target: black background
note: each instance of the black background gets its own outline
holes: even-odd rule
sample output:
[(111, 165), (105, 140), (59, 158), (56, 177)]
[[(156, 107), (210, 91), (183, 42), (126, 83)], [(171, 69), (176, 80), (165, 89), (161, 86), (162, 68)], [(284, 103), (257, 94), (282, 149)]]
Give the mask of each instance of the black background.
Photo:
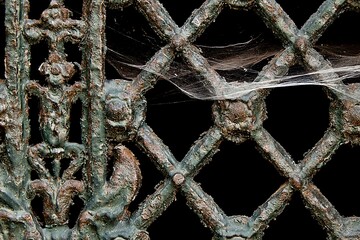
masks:
[[(261, 204), (286, 180), (255, 150), (255, 144), (249, 141), (241, 145), (225, 142), (210, 164), (205, 167), (195, 179), (228, 215), (250, 215)], [(266, 99), (268, 116), (264, 126), (298, 162), (304, 155), (323, 135), (329, 124), (329, 101), (322, 88), (313, 86), (274, 89)], [(180, 161), (195, 140), (212, 125), (211, 107), (212, 101), (190, 99), (168, 82), (160, 81), (146, 96), (148, 101), (147, 122)], [(355, 189), (358, 185), (360, 148), (356, 146), (344, 145), (336, 152), (331, 161), (313, 178), (315, 183), (340, 213), (345, 216), (360, 215), (359, 197)], [(131, 6), (122, 10), (107, 10), (107, 41), (110, 48), (127, 56), (138, 63), (148, 60), (164, 43), (156, 35), (148, 25), (144, 17)], [(267, 41), (276, 44), (280, 43), (255, 13), (225, 9), (216, 20), (195, 43), (207, 45), (224, 45), (246, 41), (250, 38), (259, 36)], [(187, 206), (184, 198), (178, 193), (177, 200), (148, 229), (152, 240), (210, 239), (213, 234), (201, 224), (199, 219)], [(296, 193), (290, 203), (279, 217), (270, 223), (263, 239), (270, 240), (325, 239), (326, 235), (319, 225), (311, 216), (310, 212), (305, 208), (300, 196)], [(360, 47), (359, 27), (354, 23), (360, 23), (360, 16), (356, 13), (345, 13), (328, 29), (320, 40), (318, 44), (333, 44), (337, 45), (356, 44)], [(164, 178), (140, 151), (131, 143), (126, 144), (135, 152), (140, 161), (143, 178), (143, 185), (138, 196), (129, 208), (133, 211), (147, 195), (152, 193), (155, 185)], [(299, 28), (320, 5), (322, 1), (316, 0), (302, 0), (292, 1), (280, 0), (279, 3), (295, 22)], [(197, 0), (160, 0), (180, 27), (193, 9), (199, 7), (203, 1)], [(32, 72), (32, 79), (41, 78), (36, 69), (47, 56), (47, 51), (38, 52), (46, 43), (33, 47)], [(49, 2), (45, 0), (32, 0), (29, 18), (38, 18)], [(4, 58), (4, 6), (0, 4), (0, 59)], [(81, 17), (81, 1), (69, 0), (64, 3), (73, 11), (75, 19)], [(67, 49), (70, 61), (80, 61), (81, 55), (76, 46), (69, 45)], [(114, 67), (107, 62), (106, 67), (106, 75), (108, 79), (121, 77)], [(4, 78), (4, 65), (0, 63), (0, 78)]]

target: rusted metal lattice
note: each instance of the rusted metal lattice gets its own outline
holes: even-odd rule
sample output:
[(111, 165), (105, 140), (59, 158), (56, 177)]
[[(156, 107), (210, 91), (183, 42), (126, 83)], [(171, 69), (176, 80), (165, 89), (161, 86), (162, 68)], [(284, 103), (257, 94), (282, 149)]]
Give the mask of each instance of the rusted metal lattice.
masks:
[[(2, 132), (0, 178), (0, 230), (2, 239), (150, 239), (146, 229), (170, 206), (178, 192), (186, 198), (188, 207), (196, 213), (203, 224), (213, 232), (213, 239), (260, 239), (270, 221), (280, 215), (296, 190), (300, 193), (312, 214), (328, 234), (329, 239), (360, 239), (360, 219), (356, 217), (342, 217), (311, 180), (331, 158), (338, 146), (347, 143), (358, 145), (360, 116), (358, 102), (351, 96), (360, 92), (359, 85), (338, 83), (326, 91), (331, 101), (329, 127), (324, 135), (299, 163), (295, 163), (290, 155), (262, 126), (266, 116), (265, 99), (269, 90), (253, 91), (236, 99), (213, 101), (213, 126), (196, 141), (182, 160), (176, 159), (170, 150), (146, 123), (146, 92), (154, 87), (159, 77), (167, 72), (176, 55), (180, 55), (192, 70), (203, 77), (214, 95), (221, 97), (229, 84), (210, 65), (193, 43), (226, 7), (241, 10), (255, 11), (283, 44), (284, 50), (273, 58), (263, 69), (255, 80), (259, 82), (286, 75), (291, 66), (301, 62), (309, 71), (331, 69), (331, 65), (313, 47), (326, 28), (345, 11), (360, 11), (360, 2), (356, 0), (326, 0), (299, 30), (294, 23), (275, 0), (208, 0), (192, 13), (181, 28), (176, 24), (163, 6), (156, 0), (110, 0), (106, 2), (95, 0), (84, 0), (82, 19), (74, 19), (62, 0), (52, 0), (39, 19), (29, 19), (28, 14), (30, 5), (28, 1), (18, 0), (5, 0), (5, 29), (6, 35), (5, 64), (5, 79), (1, 81), (0, 107)], [(261, 153), (287, 181), (249, 216), (227, 216), (212, 198), (193, 180), (205, 164), (210, 164), (221, 143), (225, 140), (240, 144), (248, 139), (252, 139)], [(105, 16), (107, 7), (122, 9), (131, 5), (142, 13), (160, 38), (167, 43), (149, 61), (134, 81), (105, 79), (104, 66), (106, 48), (105, 35)], [(148, 196), (133, 213), (128, 210), (128, 206), (134, 199), (141, 185), (142, 177), (137, 158), (123, 143), (134, 142), (147, 156), (164, 176), (164, 181), (159, 183), (154, 193)], [(30, 79), (31, 52), (30, 47), (42, 41), (47, 41), (49, 55), (44, 62), (37, 67), (46, 80)], [(80, 101), (82, 107), (81, 128), (81, 141), (75, 142), (69, 138), (70, 124), (70, 110), (75, 103)], [(36, 99), (40, 103), (39, 116), (39, 128), (42, 136), (40, 141), (32, 140), (37, 131), (30, 131), (30, 99)], [(64, 46), (68, 42), (79, 45), (82, 52), (81, 64), (68, 61)], [(85, 203), (76, 221), (69, 221), (73, 202), (77, 196)], [(38, 199), (44, 207), (40, 213), (35, 211), (34, 199)], [(114, 165), (109, 178), (107, 168), (110, 163)], [(329, 76), (317, 75), (318, 79)], [(72, 80), (77, 73), (78, 79)], [(238, 86), (245, 84), (239, 81)]]

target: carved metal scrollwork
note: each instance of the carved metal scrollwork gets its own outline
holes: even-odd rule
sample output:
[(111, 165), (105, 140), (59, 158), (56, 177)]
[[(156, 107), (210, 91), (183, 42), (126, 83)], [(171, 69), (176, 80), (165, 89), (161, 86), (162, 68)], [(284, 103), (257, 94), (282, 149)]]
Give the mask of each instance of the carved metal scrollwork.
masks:
[[(265, 99), (269, 90), (255, 90), (238, 97), (224, 99), (227, 90), (234, 86), (246, 86), (246, 82), (227, 83), (212, 67), (194, 42), (226, 7), (254, 11), (283, 43), (284, 49), (267, 64), (254, 80), (258, 83), (286, 75), (290, 67), (300, 62), (309, 70), (331, 69), (330, 63), (312, 47), (328, 26), (345, 11), (359, 11), (359, 4), (354, 0), (326, 0), (299, 30), (296, 25), (275, 0), (206, 0), (199, 8), (194, 10), (182, 27), (178, 26), (161, 3), (157, 0), (112, 0), (104, 1), (84, 0), (82, 16), (79, 20), (74, 19), (62, 0), (52, 0), (38, 19), (29, 19), (29, 1), (15, 0), (5, 0), (5, 26), (6, 34), (5, 79), (0, 82), (0, 239), (92, 239), (141, 240), (151, 239), (146, 229), (175, 201), (177, 192), (184, 196), (189, 207), (194, 211), (205, 226), (211, 230), (214, 240), (261, 239), (269, 223), (279, 215), (290, 201), (294, 192), (299, 192), (310, 211), (327, 232), (330, 239), (359, 239), (359, 217), (343, 217), (313, 183), (312, 178), (330, 159), (339, 146), (346, 143), (359, 144), (359, 125), (360, 113), (358, 100), (350, 97), (359, 92), (359, 84), (334, 83), (327, 93), (332, 102), (330, 109), (330, 126), (315, 146), (304, 155), (303, 159), (297, 164), (287, 151), (262, 126), (266, 117)], [(147, 103), (145, 95), (169, 69), (176, 56), (181, 56), (190, 69), (203, 78), (208, 90), (217, 97), (212, 109), (214, 125), (195, 142), (180, 162), (145, 121)], [(272, 195), (249, 216), (239, 215), (229, 217), (193, 178), (210, 162), (224, 140), (240, 144), (249, 139), (255, 143), (258, 151), (267, 159), (286, 180)], [(104, 72), (106, 46), (105, 31), (106, 6), (120, 9), (131, 6), (143, 14), (150, 25), (165, 44), (144, 66), (133, 82), (121, 79), (106, 80)], [(164, 176), (164, 180), (157, 185), (155, 191), (139, 204), (134, 212), (129, 212), (129, 206), (134, 200), (141, 186), (142, 178), (138, 159), (126, 145), (131, 141), (139, 148)], [(37, 68), (44, 79), (30, 79), (32, 46), (46, 41), (47, 57)], [(79, 141), (73, 141), (71, 137), (72, 107), (80, 102), (81, 110)], [(66, 46), (69, 42), (78, 46), (82, 54), (82, 62), (71, 62), (66, 53)], [(40, 128), (34, 131), (33, 120), (29, 120), (34, 113), (29, 105), (30, 99), (37, 99), (39, 111), (36, 120)], [(33, 135), (41, 136), (39, 141), (33, 142)]]

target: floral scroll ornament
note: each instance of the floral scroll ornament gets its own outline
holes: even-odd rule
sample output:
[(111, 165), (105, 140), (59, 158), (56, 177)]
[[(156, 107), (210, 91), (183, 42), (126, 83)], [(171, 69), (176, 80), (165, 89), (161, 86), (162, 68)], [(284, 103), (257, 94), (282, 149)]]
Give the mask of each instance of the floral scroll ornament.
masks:
[[(104, 153), (108, 157), (107, 164), (113, 166), (108, 174), (105, 170), (101, 177), (104, 181), (96, 188), (91, 180), (93, 174), (89, 169), (95, 168), (97, 163), (93, 160), (89, 160), (89, 148), (87, 139), (83, 136), (81, 142), (73, 142), (69, 140), (71, 118), (70, 111), (74, 103), (79, 100), (84, 107), (92, 98), (88, 96), (86, 79), (78, 79), (73, 83), (69, 82), (82, 68), (81, 64), (67, 61), (64, 44), (69, 41), (75, 44), (80, 43), (85, 36), (86, 25), (84, 21), (71, 19), (71, 12), (64, 7), (63, 1), (57, 0), (52, 0), (48, 8), (44, 10), (39, 20), (26, 19), (24, 26), (24, 33), (29, 43), (34, 44), (46, 39), (48, 43), (49, 51), (48, 57), (39, 67), (39, 72), (45, 76), (45, 83), (41, 83), (36, 79), (27, 81), (25, 85), (26, 96), (25, 100), (36, 97), (39, 101), (39, 128), (42, 138), (41, 142), (33, 144), (27, 147), (27, 160), (32, 172), (32, 177), (26, 181), (26, 190), (27, 199), (12, 197), (18, 195), (15, 190), (19, 188), (15, 185), (12, 192), (11, 172), (5, 156), (1, 163), (0, 170), (5, 178), (0, 184), (7, 183), (6, 187), (0, 188), (0, 201), (6, 204), (0, 206), (1, 228), (11, 236), (10, 230), (12, 226), (5, 226), (7, 221), (20, 226), (24, 229), (21, 234), (21, 238), (30, 239), (107, 239), (110, 234), (116, 238), (131, 239), (146, 239), (149, 235), (144, 231), (130, 228), (128, 206), (134, 199), (140, 187), (141, 181), (141, 175), (138, 161), (132, 152), (121, 143), (131, 140), (135, 137), (137, 129), (142, 123), (144, 118), (145, 101), (124, 93), (122, 86), (126, 88), (126, 82), (115, 80), (105, 85), (105, 90), (107, 97), (104, 103), (108, 148)], [(74, 224), (70, 224), (70, 210), (76, 196), (80, 198), (85, 205), (78, 216), (72, 216)], [(7, 111), (6, 99), (0, 99), (0, 114), (6, 115)], [(36, 204), (44, 206), (40, 212), (32, 203), (35, 199), (40, 200)], [(7, 92), (5, 84), (0, 84), (0, 91), (4, 92), (1, 96), (6, 96)], [(82, 112), (82, 121), (88, 121), (86, 113)], [(138, 112), (133, 112), (133, 104), (137, 104)], [(13, 239), (19, 239), (20, 235), (14, 235)], [(112, 233), (118, 230), (120, 225), (124, 225), (118, 232)], [(8, 122), (0, 125), (6, 127)], [(85, 127), (81, 128), (84, 135)]]

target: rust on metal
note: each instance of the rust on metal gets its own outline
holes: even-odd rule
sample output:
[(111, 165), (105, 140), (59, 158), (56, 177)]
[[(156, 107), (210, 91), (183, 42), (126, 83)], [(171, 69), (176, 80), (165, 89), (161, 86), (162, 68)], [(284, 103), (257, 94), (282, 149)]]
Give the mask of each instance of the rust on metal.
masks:
[[(329, 26), (345, 11), (359, 11), (359, 0), (326, 0), (300, 29), (275, 0), (206, 0), (199, 8), (194, 10), (182, 27), (178, 26), (161, 3), (157, 0), (84, 0), (82, 18), (75, 20), (63, 0), (52, 0), (39, 19), (29, 19), (30, 1), (5, 0), (5, 13), (6, 48), (5, 53), (5, 79), (0, 81), (0, 134), (5, 133), (0, 143), (0, 239), (95, 239), (146, 240), (150, 239), (147, 229), (175, 201), (177, 192), (183, 195), (189, 208), (196, 213), (202, 223), (211, 230), (214, 240), (250, 240), (261, 239), (268, 224), (281, 214), (290, 201), (295, 192), (299, 192), (314, 217), (328, 234), (329, 239), (360, 239), (360, 217), (343, 217), (311, 180), (329, 160), (340, 145), (347, 143), (358, 145), (360, 137), (360, 109), (358, 100), (350, 97), (359, 93), (359, 84), (346, 85), (340, 82), (332, 89), (328, 89), (328, 96), (332, 101), (330, 109), (330, 125), (324, 135), (299, 163), (264, 129), (263, 123), (266, 118), (266, 99), (269, 90), (254, 90), (238, 98), (214, 101), (212, 111), (214, 125), (196, 140), (182, 160), (177, 158), (146, 122), (147, 101), (145, 95), (169, 69), (176, 56), (181, 56), (192, 71), (202, 77), (207, 88), (216, 96), (223, 96), (224, 87), (232, 88), (230, 84), (214, 70), (194, 42), (227, 6), (235, 10), (255, 11), (281, 42), (284, 49), (270, 60), (254, 81), (260, 82), (286, 75), (290, 67), (300, 62), (309, 70), (331, 69), (331, 65), (313, 46)], [(242, 215), (228, 216), (194, 179), (206, 164), (210, 164), (220, 145), (225, 140), (240, 144), (249, 139), (256, 143), (257, 150), (287, 179), (272, 195), (249, 216)], [(150, 25), (165, 44), (146, 64), (138, 76), (132, 81), (120, 79), (106, 80), (104, 72), (106, 46), (105, 21), (107, 7), (126, 11), (125, 7), (133, 7), (144, 15)], [(128, 208), (137, 195), (143, 180), (137, 157), (125, 144), (132, 141), (138, 147), (163, 175), (164, 180), (159, 183), (153, 193), (146, 197), (132, 213)], [(48, 57), (37, 68), (46, 81), (30, 79), (31, 47), (45, 40), (48, 48)], [(81, 104), (81, 141), (73, 142), (70, 138), (70, 110), (78, 100)], [(31, 110), (28, 103), (31, 98), (39, 99), (39, 133), (42, 141), (34, 143), (30, 123)], [(78, 45), (82, 53), (81, 62), (69, 62), (64, 45), (69, 42)], [(75, 220), (70, 219), (72, 206), (78, 198), (84, 204)], [(40, 213), (32, 203), (36, 202), (42, 206)], [(340, 94), (334, 88), (340, 89), (347, 94)], [(319, 74), (318, 79), (329, 77)], [(81, 77), (71, 82), (76, 75)], [(238, 82), (240, 87), (247, 82)]]

